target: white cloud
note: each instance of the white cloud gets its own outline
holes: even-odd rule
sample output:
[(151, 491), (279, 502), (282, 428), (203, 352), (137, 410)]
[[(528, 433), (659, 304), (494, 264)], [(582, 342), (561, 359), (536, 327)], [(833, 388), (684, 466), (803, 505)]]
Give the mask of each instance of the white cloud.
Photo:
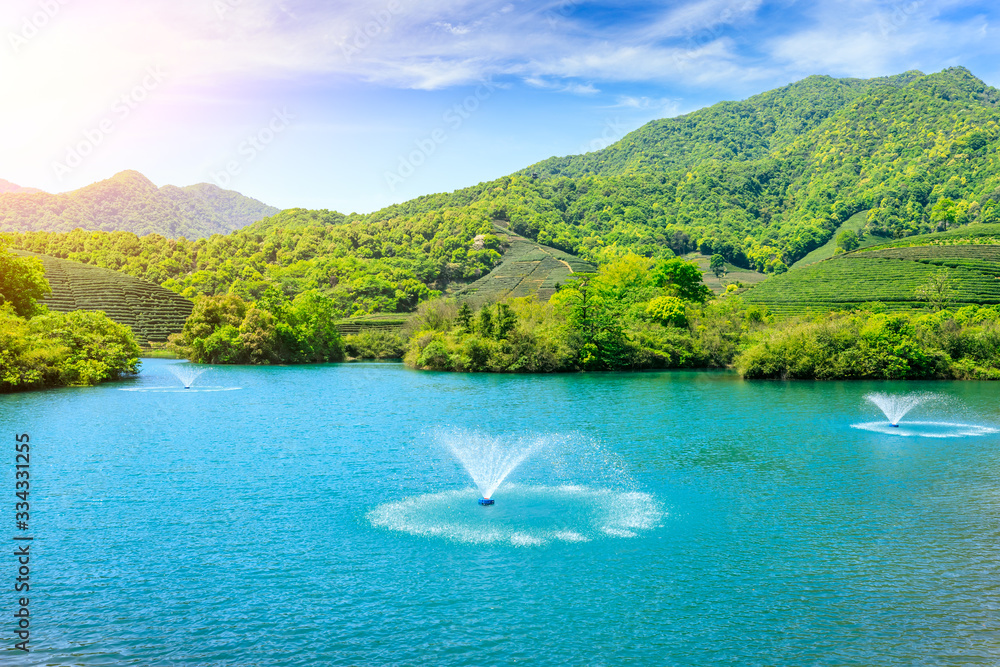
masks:
[(616, 104), (607, 106), (607, 108), (631, 109), (639, 111), (653, 111), (656, 117), (670, 117), (680, 114), (681, 100), (676, 98), (653, 98), (645, 96), (640, 97), (623, 95), (618, 97)]
[(573, 82), (567, 83), (563, 80), (555, 79), (547, 79), (543, 77), (535, 76), (528, 76), (523, 79), (524, 82), (532, 87), (551, 90), (579, 95), (594, 95), (601, 91), (591, 83), (584, 84)]
[[(731, 88), (735, 82), (773, 82), (814, 73), (865, 76), (961, 60), (965, 52), (998, 52), (985, 15), (956, 21), (942, 19), (943, 10), (968, 12), (976, 3), (959, 0), (852, 0), (842, 3), (790, 3), (798, 14), (786, 24), (757, 24), (763, 0), (691, 0), (653, 6), (625, 0), (605, 0), (604, 9), (641, 9), (642, 20), (588, 21), (588, 12), (601, 3), (584, 0), (550, 0), (532, 3), (503, 0), (340, 0), (334, 5), (291, 0), (153, 0), (126, 4), (116, 0), (94, 0), (86, 5), (66, 4), (54, 20), (18, 54), (0, 54), (0, 85), (20, 98), (42, 86), (43, 107), (71, 106), (80, 113), (97, 113), (147, 65), (158, 64), (170, 73), (172, 86), (162, 94), (185, 94), (185, 87), (220, 88), (220, 98), (229, 97), (229, 88), (246, 81), (312, 79), (318, 74), (342, 76), (392, 87), (431, 90), (474, 83), (488, 77), (515, 77), (533, 85), (580, 95), (592, 95), (612, 82), (645, 82)], [(36, 6), (30, 0), (13, 0), (0, 11), (0, 25), (15, 25)]]
[(673, 37), (682, 37), (710, 41), (722, 34), (722, 29), (729, 25), (738, 25), (750, 19), (763, 3), (763, 0), (699, 0), (685, 4), (682, 4), (666, 12), (656, 21), (642, 31), (647, 38), (659, 39)]
[(948, 2), (906, 1), (892, 3), (855, 0), (848, 3), (817, 6), (812, 16), (812, 24), (770, 40), (766, 47), (774, 62), (774, 66), (803, 75), (818, 73), (864, 77), (896, 73), (914, 68), (935, 71), (947, 63), (959, 63), (964, 57), (981, 57), (989, 52), (1000, 53), (1000, 45), (991, 42), (987, 36), (985, 16), (975, 15), (959, 20), (944, 20), (944, 11), (969, 3)]
[[(563, 76), (583, 79), (564, 83), (568, 91), (587, 93), (595, 80), (663, 80), (679, 74), (668, 61), (677, 59), (678, 50), (689, 59), (710, 56), (718, 39), (699, 40), (695, 48), (685, 42), (695, 31), (751, 15), (759, 0), (744, 0), (734, 4), (716, 0), (675, 3), (654, 15), (653, 21), (586, 24), (573, 16), (594, 4), (583, 0), (561, 0), (541, 4), (500, 0), (428, 0), (417, 3), (401, 0), (374, 3), (363, 0), (343, 0), (335, 6), (261, 0), (152, 0), (126, 5), (115, 0), (96, 0), (86, 5), (65, 6), (60, 44), (47, 47), (73, 56), (60, 65), (67, 70), (122, 73), (129, 63), (156, 61), (171, 69), (179, 81), (216, 81), (234, 76), (252, 79), (331, 73), (397, 86), (427, 89), (473, 82), (490, 74), (517, 74), (523, 76)], [(24, 60), (23, 67), (47, 70), (51, 64)], [(680, 46), (658, 44), (669, 36), (680, 37)], [(631, 53), (653, 58), (647, 64), (631, 57)], [(17, 24), (16, 14), (2, 23)]]

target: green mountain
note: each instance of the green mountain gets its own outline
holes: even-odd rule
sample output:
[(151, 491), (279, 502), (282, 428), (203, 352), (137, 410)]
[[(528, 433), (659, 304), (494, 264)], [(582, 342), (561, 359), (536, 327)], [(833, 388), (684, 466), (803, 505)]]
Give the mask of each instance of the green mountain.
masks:
[(677, 118), (651, 122), (603, 151), (541, 162), (518, 174), (531, 180), (524, 188), (553, 203), (550, 209), (535, 205), (535, 218), (515, 204), (516, 214), (543, 233), (592, 256), (609, 242), (651, 254), (666, 244), (678, 253), (696, 247), (706, 254), (719, 252), (738, 265), (778, 272), (826, 242), (841, 224), (860, 211), (868, 211), (864, 230), (885, 237), (901, 237), (970, 222), (1000, 220), (1000, 158), (999, 93), (960, 67), (927, 76), (917, 72), (866, 81), (815, 76), (739, 103), (726, 102)]
[(291, 209), (224, 236), (183, 243), (156, 237), (36, 233), (10, 236), (10, 245), (128, 272), (188, 296), (234, 292), (255, 299), (272, 285), (291, 295), (314, 288), (335, 294), (346, 315), (405, 311), (438, 292), (450, 293), (496, 269), (512, 247), (496, 238), (495, 227), (594, 264), (607, 261), (629, 250), (649, 257), (696, 252), (723, 255), (731, 266), (778, 274), (821, 247), (809, 262), (834, 251), (827, 244), (842, 227), (865, 237), (863, 244), (1000, 220), (1000, 93), (960, 67), (929, 75), (917, 72), (866, 80), (816, 76), (737, 102), (724, 102), (681, 117), (651, 122), (600, 152), (547, 160), (514, 174), (457, 191), (424, 196), (365, 215)]
[(196, 238), (228, 233), (280, 211), (251, 198), (205, 183), (180, 188), (170, 185), (158, 188), (137, 171), (124, 171), (109, 179), (63, 194), (18, 191), (0, 194), (0, 231), (44, 231), (68, 232), (76, 228), (101, 231), (127, 231), (142, 235), (154, 233), (173, 238), (181, 237)]
[(816, 76), (737, 102), (723, 102), (681, 117), (653, 121), (599, 152), (542, 161), (510, 176), (450, 193), (424, 196), (366, 216), (373, 221), (415, 218), (436, 211), (459, 209), (487, 220), (500, 220), (518, 234), (596, 262), (628, 249), (651, 257), (664, 252), (722, 254), (735, 265), (777, 274), (827, 242), (850, 217), (866, 211), (861, 231), (886, 238), (926, 233), (972, 222), (1000, 221), (1000, 157), (1000, 93), (958, 66), (929, 76), (916, 72), (865, 80)]
[(682, 116), (652, 121), (605, 149), (580, 155), (549, 159), (527, 168), (522, 173), (534, 173), (547, 177), (561, 176), (578, 177), (590, 175), (617, 176), (645, 172), (659, 173), (696, 167), (710, 161), (748, 161), (761, 159), (786, 146), (871, 90), (882, 87), (900, 88), (923, 76), (920, 72), (912, 71), (896, 76), (872, 79), (837, 79), (827, 76), (811, 76), (798, 82), (754, 96), (744, 101), (727, 101)]

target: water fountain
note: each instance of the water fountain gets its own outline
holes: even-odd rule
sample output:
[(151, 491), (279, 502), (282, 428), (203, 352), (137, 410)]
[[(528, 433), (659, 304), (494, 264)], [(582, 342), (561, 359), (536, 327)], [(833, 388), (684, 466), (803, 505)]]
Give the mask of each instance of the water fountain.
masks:
[(485, 506), (494, 505), (493, 494), (506, 478), (537, 449), (544, 443), (540, 438), (505, 441), (501, 437), (466, 431), (452, 431), (441, 434), (441, 438), (453, 454), (469, 473), (481, 494), (479, 504)]
[[(240, 386), (211, 386), (200, 383), (195, 387), (195, 381), (203, 374), (214, 369), (210, 366), (202, 366), (157, 359), (146, 361), (142, 375), (130, 386), (118, 387), (119, 391), (142, 393), (182, 393), (189, 394), (223, 392), (239, 390)], [(182, 385), (172, 384), (153, 384), (153, 380), (162, 379), (164, 367), (179, 380)], [(148, 377), (149, 382), (143, 381)]]
[(901, 425), (902, 418), (919, 405), (942, 401), (945, 397), (932, 393), (889, 394), (880, 392), (866, 394), (864, 398), (878, 407), (889, 422), (871, 422), (852, 424), (852, 428), (906, 437), (945, 438), (980, 436), (998, 432), (996, 428), (989, 426), (949, 421), (920, 421), (908, 420)]
[[(631, 539), (660, 525), (665, 512), (661, 503), (651, 494), (638, 491), (619, 458), (588, 437), (575, 434), (507, 436), (455, 428), (436, 432), (437, 453), (446, 453), (457, 459), (475, 484), (480, 496), (477, 504), (470, 503), (467, 487), (428, 492), (386, 502), (369, 511), (367, 517), (372, 526), (417, 536), (444, 539), (468, 544), (531, 547), (555, 543), (580, 544), (603, 539)], [(522, 468), (516, 482), (508, 478), (529, 458), (538, 460), (528, 471)], [(502, 489), (503, 503), (496, 503), (492, 495)], [(491, 507), (490, 511), (481, 511), (480, 506)]]
[(187, 364), (180, 364), (168, 366), (168, 370), (180, 380), (183, 384), (185, 389), (190, 389), (196, 378), (208, 369), (203, 368), (199, 369)]
[(876, 405), (887, 417), (891, 426), (898, 428), (899, 422), (908, 412), (918, 405), (935, 397), (931, 394), (919, 393), (893, 395), (880, 392), (875, 392), (865, 395), (866, 399)]

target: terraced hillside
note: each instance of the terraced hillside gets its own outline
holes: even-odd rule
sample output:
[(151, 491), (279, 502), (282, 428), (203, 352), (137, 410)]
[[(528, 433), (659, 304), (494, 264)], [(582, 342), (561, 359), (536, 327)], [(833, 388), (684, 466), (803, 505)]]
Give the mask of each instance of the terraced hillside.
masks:
[(546, 301), (555, 293), (557, 284), (565, 283), (572, 272), (593, 272), (597, 270), (593, 264), (557, 249), (541, 245), (504, 227), (496, 226), (495, 231), (507, 247), (501, 264), (486, 275), (456, 292), (453, 296), (477, 304), (496, 301), (510, 297), (536, 296), (540, 301)]
[(746, 293), (743, 298), (749, 303), (762, 304), (778, 314), (792, 315), (819, 311), (854, 308), (868, 302), (881, 302), (890, 312), (928, 307), (928, 303), (917, 295), (917, 290), (943, 271), (947, 271), (947, 288), (952, 306), (976, 304), (1000, 304), (1000, 224), (980, 224), (941, 233), (903, 239), (841, 255), (773, 277)]
[(410, 316), (407, 312), (397, 314), (371, 315), (340, 320), (336, 325), (339, 331), (343, 335), (357, 334), (363, 331), (378, 331), (395, 332), (402, 328)]
[(23, 251), (13, 251), (18, 255), (36, 257), (42, 262), (53, 293), (41, 302), (56, 311), (89, 310), (105, 312), (112, 320), (130, 326), (140, 344), (166, 341), (169, 334), (180, 332), (193, 307), (192, 301), (157, 285), (114, 271), (80, 263)]

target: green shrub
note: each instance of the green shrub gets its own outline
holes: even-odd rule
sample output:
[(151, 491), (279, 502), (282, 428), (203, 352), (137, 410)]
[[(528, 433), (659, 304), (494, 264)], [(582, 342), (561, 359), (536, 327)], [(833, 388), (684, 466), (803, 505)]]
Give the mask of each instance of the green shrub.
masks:
[(346, 354), (351, 357), (361, 359), (399, 359), (403, 357), (405, 349), (404, 342), (396, 332), (373, 329), (365, 329), (356, 334), (346, 336), (344, 340)]
[(245, 364), (307, 363), (341, 361), (344, 355), (344, 342), (336, 326), (337, 312), (331, 299), (315, 291), (302, 292), (291, 302), (275, 291), (266, 291), (256, 304), (249, 304), (236, 294), (199, 298), (180, 335), (171, 338), (172, 345), (191, 360), (199, 363), (226, 364), (240, 363)]
[(139, 369), (139, 348), (131, 329), (109, 319), (103, 312), (75, 311), (68, 313), (44, 312), (28, 320), (17, 316), (10, 303), (0, 307), (0, 390), (9, 391), (53, 386), (76, 385), (91, 385), (136, 374)]

